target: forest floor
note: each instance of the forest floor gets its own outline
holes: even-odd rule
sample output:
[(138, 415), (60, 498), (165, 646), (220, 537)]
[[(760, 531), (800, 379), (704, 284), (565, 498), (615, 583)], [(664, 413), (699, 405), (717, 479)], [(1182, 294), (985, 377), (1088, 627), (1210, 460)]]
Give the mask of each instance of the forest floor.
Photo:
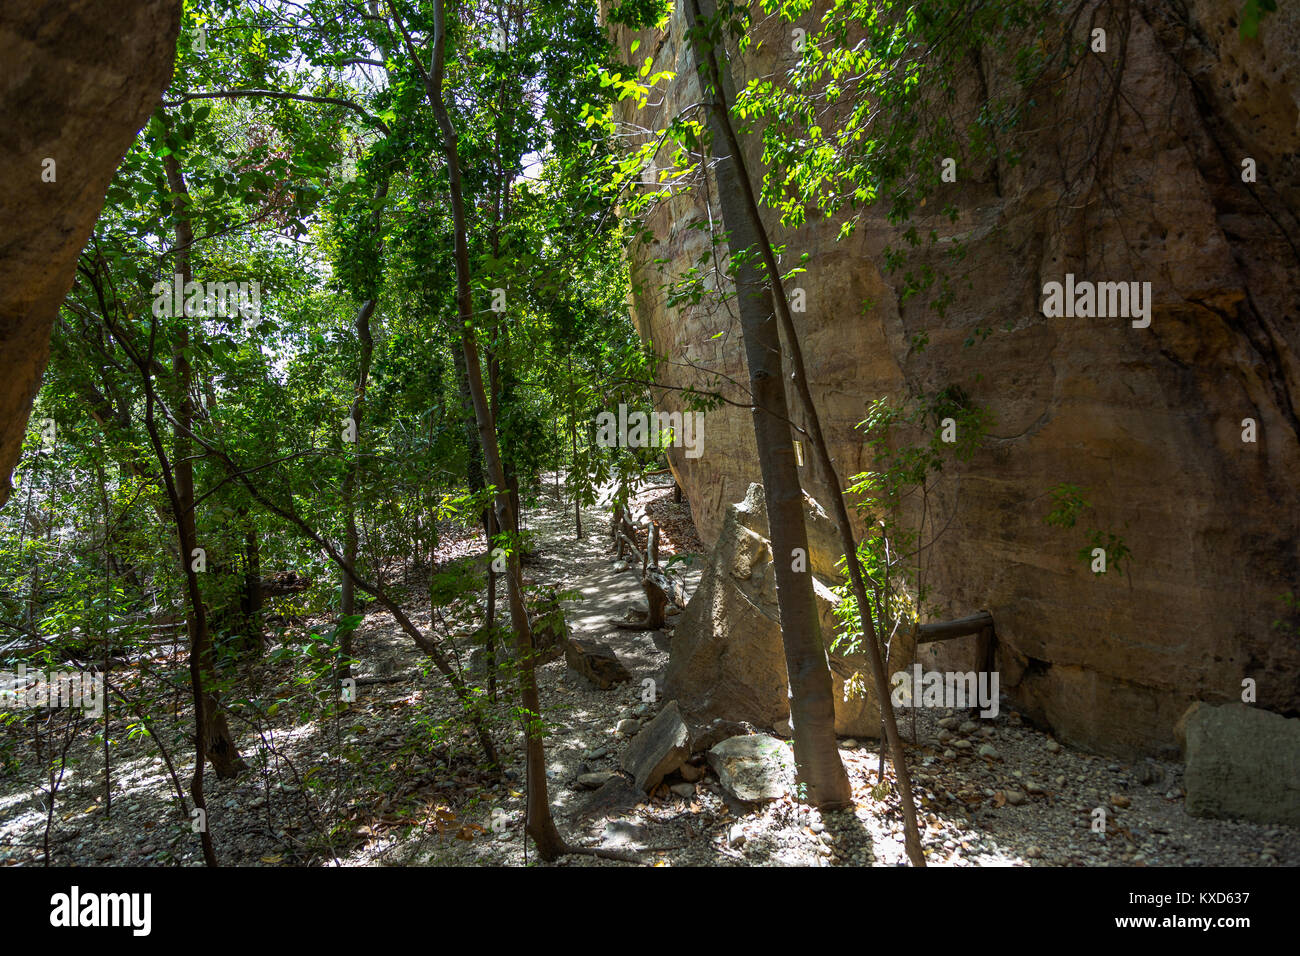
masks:
[[(445, 682), (384, 611), (373, 604), (356, 636), (358, 696), (345, 715), (326, 720), (301, 720), (292, 705), (235, 728), (252, 768), (233, 781), (206, 777), (209, 826), (223, 865), (519, 865), (538, 862), (523, 838), (523, 755), (515, 725), (497, 728), (505, 776), (484, 772), (468, 732), (443, 730), (457, 708)], [(584, 596), (566, 607), (572, 635), (608, 643), (631, 672), (632, 681), (600, 691), (558, 659), (537, 669), (543, 712), (553, 726), (546, 742), (551, 803), (559, 829), (572, 844), (636, 851), (644, 863), (656, 865), (898, 865), (904, 862), (898, 804), (891, 791), (877, 801), (878, 742), (841, 740), (841, 753), (853, 784), (854, 808), (822, 815), (786, 798), (751, 806), (730, 799), (709, 770), (694, 785), (672, 779), (635, 805), (594, 808), (580, 775), (615, 770), (629, 738), (615, 729), (621, 721), (649, 719), (666, 701), (643, 701), (643, 680), (663, 683), (672, 633), (623, 631), (610, 623), (644, 600), (636, 573), (617, 570), (607, 541), (608, 512), (598, 506), (584, 511), (585, 539), (575, 541), (572, 509), (549, 497), (527, 512), (526, 526), (537, 535), (525, 576)], [(938, 865), (1295, 865), (1300, 862), (1300, 829), (1194, 818), (1184, 810), (1180, 763), (1145, 760), (1131, 766), (1064, 747), (1004, 706), (998, 718), (974, 721), (954, 711), (903, 712), (899, 728), (909, 740), (928, 859)], [(154, 743), (141, 736), (115, 744), (111, 817), (104, 812), (102, 744), (84, 730), (73, 743), (51, 815), (44, 760), (18, 759), (0, 773), (0, 866), (44, 863), (47, 826), (51, 861), (57, 865), (201, 864), (198, 840), (176, 809), (175, 787)], [(676, 505), (662, 487), (639, 497), (665, 529), (664, 554), (697, 555), (683, 576), (693, 590), (703, 560), (686, 505)], [(188, 789), (190, 716), (183, 704), (153, 721)], [(264, 698), (269, 687), (287, 701), (293, 697), (292, 670), (266, 662), (255, 675)], [(442, 541), (447, 553), (473, 551), (478, 540), (472, 531)], [(628, 863), (566, 855), (556, 865), (624, 866)], [(418, 626), (431, 626), (427, 603), (412, 599), (408, 608)], [(471, 669), (471, 646), (466, 642), (452, 649), (461, 667)], [(1098, 806), (1106, 810), (1105, 834), (1091, 829)]]

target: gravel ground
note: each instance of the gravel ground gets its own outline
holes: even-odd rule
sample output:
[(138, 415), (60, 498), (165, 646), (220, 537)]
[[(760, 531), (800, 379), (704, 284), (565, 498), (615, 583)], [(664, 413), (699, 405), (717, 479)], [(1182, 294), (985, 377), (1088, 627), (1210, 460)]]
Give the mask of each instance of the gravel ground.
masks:
[[(298, 723), (283, 715), (240, 739), (255, 766), (235, 781), (207, 780), (210, 822), (222, 862), (249, 865), (519, 865), (538, 862), (522, 840), (523, 758), (515, 733), (501, 731), (506, 780), (477, 770), (472, 738), (462, 733), (429, 746), (417, 727), (450, 716), (454, 705), (440, 676), (421, 673), (422, 656), (385, 613), (374, 609), (356, 637), (364, 682), (353, 710), (339, 721)], [(537, 670), (544, 712), (555, 725), (546, 743), (551, 801), (560, 831), (575, 845), (635, 850), (644, 863), (656, 865), (901, 865), (904, 861), (900, 817), (889, 764), (882, 789), (876, 741), (840, 741), (854, 796), (853, 809), (823, 815), (784, 798), (756, 806), (732, 801), (706, 766), (692, 784), (673, 774), (651, 797), (607, 813), (584, 813), (593, 793), (577, 782), (581, 775), (613, 770), (634, 729), (665, 703), (643, 701), (644, 680), (662, 684), (670, 637), (616, 629), (609, 622), (643, 599), (635, 573), (615, 570), (599, 507), (585, 513), (586, 539), (573, 541), (572, 514), (548, 501), (528, 514), (527, 526), (540, 535), (539, 558), (525, 569), (529, 578), (584, 592), (567, 610), (574, 634), (610, 643), (634, 678), (611, 690), (598, 690), (557, 660)], [(1300, 861), (1300, 829), (1199, 819), (1185, 813), (1179, 763), (1147, 760), (1127, 765), (1066, 747), (1025, 723), (1005, 701), (997, 719), (941, 710), (900, 712), (900, 730), (907, 739), (927, 856), (932, 865), (1162, 866), (1293, 865)], [(115, 758), (113, 814), (104, 818), (101, 749), (85, 733), (72, 749), (49, 830), (54, 864), (201, 864), (197, 840), (177, 812), (171, 778), (147, 740), (120, 740)], [(42, 863), (48, 803), (33, 763), (0, 775), (0, 865)], [(155, 721), (188, 785), (187, 713), (182, 709)], [(681, 542), (690, 547), (685, 508), (664, 492), (642, 496), (659, 520), (679, 521)], [(585, 856), (566, 856), (553, 865), (629, 865)], [(686, 566), (690, 587), (699, 577), (698, 561)], [(1098, 807), (1105, 811), (1103, 831), (1093, 829)], [(290, 680), (268, 668), (264, 682)], [(429, 625), (428, 612), (412, 614), (420, 626)]]

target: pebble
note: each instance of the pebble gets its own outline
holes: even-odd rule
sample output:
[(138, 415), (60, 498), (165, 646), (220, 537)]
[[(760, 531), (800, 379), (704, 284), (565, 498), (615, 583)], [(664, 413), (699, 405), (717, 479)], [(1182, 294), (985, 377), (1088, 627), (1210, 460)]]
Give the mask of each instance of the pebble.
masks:
[(953, 747), (958, 750), (965, 751), (972, 749), (972, 745), (970, 741), (962, 739), (953, 742)]
[(1036, 845), (1030, 846), (1026, 852), (1026, 857), (1033, 859), (1038, 859), (1043, 856), (1043, 852), (1041, 848)]
[(938, 726), (943, 729), (950, 730), (958, 726), (960, 722), (958, 718), (954, 717), (946, 717), (938, 720)]
[(675, 784), (670, 786), (670, 791), (676, 795), (685, 799), (689, 799), (693, 797), (695, 793), (695, 785), (690, 783)]
[(840, 745), (841, 748), (846, 749), (856, 749), (859, 745), (855, 739), (850, 738), (843, 741)]
[(1049, 739), (1046, 745), (1047, 750), (1052, 753), (1056, 753), (1060, 752), (1062, 748), (1059, 742), (1053, 739)]
[(1006, 793), (1006, 800), (1009, 805), (1014, 806), (1019, 806), (1026, 802), (1027, 798), (1026, 794), (1018, 790), (1008, 790)]
[(1130, 798), (1122, 794), (1114, 793), (1110, 796), (1110, 803), (1117, 808), (1123, 809), (1131, 807), (1131, 802)]
[(620, 720), (616, 726), (616, 731), (620, 734), (627, 736), (635, 735), (640, 729), (640, 722), (631, 718)]
[(980, 756), (987, 757), (993, 759), (999, 759), (999, 755), (998, 752), (994, 746), (988, 743), (981, 745), (978, 752)]
[(732, 825), (728, 833), (728, 842), (733, 847), (739, 847), (743, 845), (747, 839), (743, 828), (741, 824), (737, 823)]
[(958, 727), (958, 732), (964, 735), (968, 735), (973, 733), (978, 729), (978, 725), (974, 721), (966, 720)]

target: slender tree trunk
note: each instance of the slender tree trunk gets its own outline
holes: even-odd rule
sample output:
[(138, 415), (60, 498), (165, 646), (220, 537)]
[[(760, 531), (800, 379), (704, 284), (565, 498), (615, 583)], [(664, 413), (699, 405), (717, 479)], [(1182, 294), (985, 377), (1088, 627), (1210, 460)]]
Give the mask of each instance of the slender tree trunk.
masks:
[(491, 544), (497, 531), (493, 512), (489, 509), (484, 512), (486, 524), (485, 530), (489, 546), (487, 569), (487, 594), (484, 635), (489, 698), (495, 703), (497, 699), (496, 679), (497, 675), (496, 604), (497, 579), (494, 560), (491, 551)]
[[(183, 569), (186, 575), (190, 601), (189, 627), (192, 680), (196, 681), (195, 696), (203, 702), (196, 713), (202, 750), (198, 762), (206, 755), (220, 779), (234, 778), (245, 768), (212, 685), (216, 678), (211, 636), (200, 586), (193, 564), (197, 541), (191, 432), (193, 427), (192, 370), (186, 354), (189, 349), (189, 331), (184, 319), (180, 323), (173, 350), (173, 367), (177, 396), (173, 445), (173, 467), (177, 498), (172, 502), (181, 540)], [(192, 280), (190, 253), (194, 238), (189, 218), (189, 194), (175, 154), (164, 157), (164, 165), (173, 196), (176, 242), (175, 268), (185, 286)], [(195, 772), (201, 781), (201, 767)]]
[[(484, 635), (486, 664), (488, 669), (489, 697), (496, 701), (496, 642), (495, 625), (497, 598), (497, 580), (493, 552), (497, 529), (492, 507), (484, 507), (479, 520), (484, 530), (487, 556), (486, 575), (486, 606)], [(463, 349), (453, 349), (453, 359), (464, 413), (466, 454), (467, 458), (467, 484), (473, 493), (485, 488), (482, 450), (478, 435), (476, 416)]]
[[(826, 649), (821, 636), (812, 577), (807, 560), (808, 546), (801, 485), (794, 452), (783, 377), (779, 332), (771, 312), (767, 286), (751, 258), (735, 264), (737, 301), (753, 400), (753, 419), (773, 552), (779, 613), (788, 674), (797, 779), (806, 789), (806, 801), (823, 809), (842, 808), (852, 805), (851, 789), (835, 740), (833, 686)], [(742, 192), (744, 171), (738, 155), (716, 155), (726, 145), (724, 91), (708, 92), (725, 81), (715, 66), (711, 37), (698, 0), (687, 0), (691, 38), (704, 95), (710, 100), (709, 116), (715, 149), (715, 172), (723, 221), (733, 258), (758, 244), (755, 226), (744, 208)]]
[[(375, 307), (375, 299), (371, 298), (363, 302), (356, 314), (355, 326), (360, 346), (359, 368), (355, 395), (349, 411), (355, 440), (350, 461), (343, 482), (343, 493), (346, 516), (344, 543), (344, 559), (349, 565), (356, 567), (359, 541), (356, 517), (356, 492), (358, 461), (361, 445), (361, 426), (374, 342), (369, 322)], [(341, 660), (338, 669), (338, 680), (344, 680), (351, 676), (351, 663), (353, 644), (353, 627), (345, 625), (342, 630), (339, 651)], [(352, 577), (346, 573), (341, 573), (340, 616), (345, 619), (355, 614), (355, 587)], [(379, 193), (386, 192), (386, 185)]]
[(103, 745), (104, 765), (105, 817), (111, 817), (112, 799), (112, 784), (110, 742), (111, 718), (107, 688), (109, 683), (112, 641), (111, 617), (112, 597), (112, 569), (110, 560), (112, 548), (112, 515), (107, 490), (107, 478), (103, 460), (106, 456), (103, 443), (96, 438), (96, 453), (94, 461), (104, 520), (102, 550), (104, 565), (104, 643), (102, 663), (105, 691), (103, 701)]
[[(244, 546), (245, 572), (242, 594), (243, 602), (242, 610), (248, 634), (260, 655), (264, 649), (263, 618), (264, 598), (261, 575), (259, 535), (254, 527), (245, 532)], [(246, 510), (242, 516), (247, 520)]]
[[(359, 305), (354, 322), (359, 344), (359, 365), (355, 394), (349, 410), (354, 440), (351, 459), (345, 473), (342, 490), (345, 510), (344, 560), (354, 568), (358, 558), (359, 540), (356, 517), (356, 490), (361, 444), (362, 421), (374, 344), (370, 323), (376, 304), (374, 291), (370, 288), (368, 297)], [(336, 673), (340, 681), (350, 677), (354, 627), (344, 627), (341, 634), (339, 651), (341, 660)], [(348, 573), (342, 573), (340, 584), (340, 616), (345, 619), (355, 614), (355, 588), (353, 579)], [(388, 193), (388, 179), (384, 178), (375, 189), (375, 203), (370, 219), (371, 231), (378, 229), (383, 207), (382, 201)]]
[[(458, 316), (467, 378), (474, 407), (487, 476), (495, 488), (497, 524), (503, 529), (517, 529), (510, 491), (499, 450), (493, 414), (484, 388), (473, 316), (467, 221), (462, 188), (457, 136), (442, 98), (446, 35), (445, 12), (442, 0), (433, 0), (434, 32), (432, 63), (425, 87), (443, 137), (448, 173), (454, 232)], [(531, 633), (524, 603), (517, 542), (513, 542), (507, 562), (507, 594), (519, 661), (520, 695), (526, 723), (527, 808), (525, 829), (535, 842), (542, 860), (557, 859), (567, 848), (554, 824), (549, 804), (539, 700), (534, 669)]]
[[(790, 350), (795, 385), (808, 426), (808, 436), (827, 485), (859, 612), (874, 686), (896, 772), (903, 815), (907, 854), (914, 866), (925, 866), (905, 752), (899, 737), (886, 673), (863, 576), (857, 557), (857, 545), (843, 497), (843, 491), (820, 424), (820, 418), (810, 390), (798, 338), (774, 252), (767, 235), (738, 140), (730, 120), (728, 103), (733, 99), (725, 49), (710, 43), (705, 57), (711, 81), (705, 84), (716, 89), (716, 98), (710, 112), (715, 130), (722, 133), (724, 147), (729, 151), (740, 171), (736, 178), (738, 200), (769, 279), (775, 311)], [(702, 8), (707, 6), (709, 16), (713, 16), (713, 0), (687, 0), (696, 27), (703, 18)]]
[[(182, 519), (182, 505), (177, 481), (157, 425), (155, 416), (156, 394), (152, 377), (152, 363), (157, 327), (156, 319), (151, 331), (147, 358), (142, 358), (128, 349), (128, 353), (139, 369), (146, 396), (145, 426), (158, 461), (176, 532), (180, 560), (190, 606), (202, 609), (202, 594), (190, 560), (195, 543), (192, 524), (188, 527)], [(207, 824), (204, 785), (206, 711), (208, 704), (203, 688), (204, 675), (199, 650), (196, 646), (199, 632), (191, 619), (187, 619), (190, 637), (189, 665), (193, 704), (195, 712), (195, 742), (196, 757), (190, 788), (195, 810), (202, 815), (199, 832), (206, 866), (218, 866), (215, 850)], [(126, 349), (127, 341), (114, 326), (112, 330)]]
[[(571, 451), (575, 471), (577, 460), (577, 439), (575, 382), (573, 374), (572, 353), (571, 348), (568, 356), (569, 374), (569, 390)], [(576, 482), (574, 488), (575, 534), (576, 540), (582, 541), (583, 533), (581, 518), (581, 503)]]

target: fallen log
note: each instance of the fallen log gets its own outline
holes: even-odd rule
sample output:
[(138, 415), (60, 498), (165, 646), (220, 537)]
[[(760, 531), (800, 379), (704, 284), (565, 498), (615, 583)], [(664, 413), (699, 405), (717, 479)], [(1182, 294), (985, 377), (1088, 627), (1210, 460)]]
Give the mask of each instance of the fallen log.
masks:
[(947, 622), (935, 622), (919, 625), (916, 629), (916, 645), (939, 642), (973, 635), (977, 636), (975, 652), (976, 671), (992, 672), (996, 664), (996, 632), (992, 615), (985, 610), (977, 614)]
[(980, 633), (985, 629), (991, 629), (995, 626), (990, 612), (983, 611), (974, 615), (946, 622), (936, 622), (919, 625), (916, 643), (921, 644), (949, 640)]
[[(638, 621), (610, 621), (612, 625), (624, 630), (649, 631), (662, 629), (666, 622), (666, 612), (669, 604), (684, 607), (684, 589), (674, 575), (659, 567), (658, 549), (660, 533), (657, 523), (651, 521), (647, 538), (647, 548), (644, 555), (637, 546), (634, 538), (618, 531), (620, 558), (626, 545), (640, 561), (642, 570), (641, 583), (647, 599), (647, 613)], [(617, 511), (615, 525), (631, 525), (631, 518), (624, 507)]]

